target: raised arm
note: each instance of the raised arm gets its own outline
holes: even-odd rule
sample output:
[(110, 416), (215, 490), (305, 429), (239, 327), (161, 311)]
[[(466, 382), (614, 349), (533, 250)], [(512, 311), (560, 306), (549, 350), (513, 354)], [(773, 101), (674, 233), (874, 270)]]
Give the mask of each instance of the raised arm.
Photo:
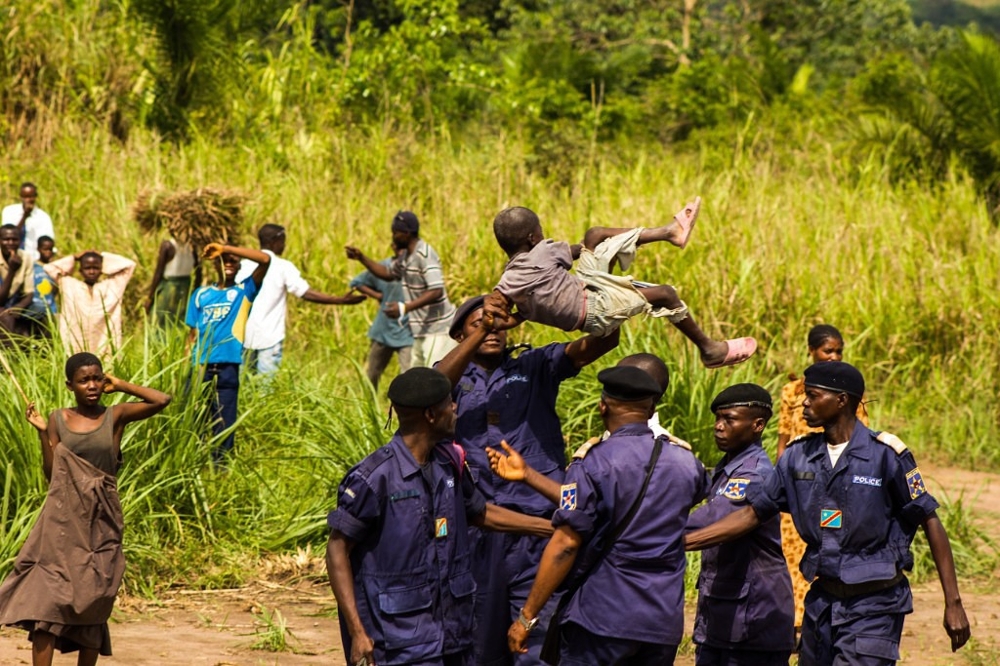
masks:
[(374, 643), (365, 630), (357, 610), (350, 554), (354, 544), (338, 531), (333, 530), (328, 540), (326, 552), (326, 564), (331, 587), (337, 603), (338, 612), (351, 638), (351, 652), (348, 663), (357, 664), (366, 659), (369, 664), (374, 664)]
[(43, 465), (43, 472), (47, 481), (51, 481), (51, 476), (53, 460), (53, 447), (59, 443), (55, 426), (56, 412), (51, 413), (48, 420), (44, 419), (37, 410), (34, 402), (27, 404), (26, 417), (29, 422), (38, 432), (42, 455)]
[(347, 259), (358, 260), (369, 272), (383, 280), (390, 281), (398, 280), (400, 277), (393, 273), (391, 269), (365, 255), (362, 251), (355, 247), (351, 246), (345, 246)]
[(331, 295), (311, 289), (309, 289), (300, 297), (304, 300), (316, 303), (330, 305), (351, 305), (359, 303), (365, 300), (365, 295), (358, 293), (354, 293), (350, 292), (342, 296), (337, 296)]
[(936, 512), (932, 512), (924, 521), (923, 526), (941, 583), (945, 599), (944, 627), (951, 640), (952, 652), (956, 651), (968, 641), (971, 635), (970, 625), (960, 597), (950, 540)]
[(482, 325), (474, 327), (473, 332), (459, 342), (458, 346), (452, 350), (434, 367), (448, 378), (454, 388), (471, 362), (476, 352), (485, 339), (489, 332)]
[(72, 274), (77, 260), (74, 255), (66, 255), (43, 266), (44, 270), (57, 282), (63, 277)]
[(218, 258), (223, 254), (230, 254), (256, 262), (257, 266), (251, 276), (256, 288), (260, 289), (264, 278), (270, 266), (271, 256), (260, 250), (235, 246), (226, 245), (218, 243), (208, 243), (204, 249), (204, 258), (211, 260)]
[(147, 314), (151, 312), (155, 299), (156, 290), (158, 286), (163, 279), (166, 265), (176, 254), (176, 249), (170, 241), (165, 240), (161, 244), (158, 252), (157, 261), (147, 297), (144, 306)]
[(502, 532), (509, 532), (541, 537), (547, 537), (552, 534), (553, 529), (549, 520), (538, 517), (530, 516), (491, 504), (486, 504), (485, 512), (472, 523), (487, 530)]
[(105, 373), (104, 393), (121, 392), (139, 398), (141, 402), (128, 402), (115, 405), (113, 417), (116, 430), (130, 423), (148, 418), (162, 411), (172, 401), (172, 396), (154, 388), (137, 385), (115, 377), (109, 373)]
[(572, 361), (577, 369), (584, 367), (594, 362), (618, 346), (620, 339), (620, 329), (616, 329), (613, 333), (604, 337), (589, 335), (571, 342), (567, 345), (565, 353)]

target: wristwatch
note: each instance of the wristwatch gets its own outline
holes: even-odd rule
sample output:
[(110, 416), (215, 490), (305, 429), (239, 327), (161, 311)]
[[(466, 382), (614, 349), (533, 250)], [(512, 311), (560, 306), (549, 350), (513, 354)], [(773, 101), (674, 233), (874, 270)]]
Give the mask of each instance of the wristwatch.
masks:
[(522, 607), (516, 620), (524, 627), (525, 631), (530, 633), (535, 627), (538, 622), (538, 617), (533, 618), (529, 620), (525, 615)]

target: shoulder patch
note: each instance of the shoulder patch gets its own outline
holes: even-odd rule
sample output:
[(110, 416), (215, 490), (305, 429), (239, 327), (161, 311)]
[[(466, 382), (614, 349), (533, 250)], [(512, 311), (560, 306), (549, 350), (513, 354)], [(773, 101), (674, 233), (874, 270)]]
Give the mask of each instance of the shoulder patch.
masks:
[(577, 505), (577, 483), (569, 483), (571, 484), (562, 485), (560, 495), (560, 510), (569, 511), (575, 510)]
[(574, 451), (572, 458), (578, 460), (584, 459), (589, 451), (595, 446), (601, 443), (601, 439), (594, 436)]
[(728, 499), (735, 501), (741, 501), (745, 499), (749, 480), (744, 478), (731, 478), (723, 488), (721, 494)]
[(903, 441), (896, 435), (884, 431), (879, 433), (876, 437), (877, 440), (893, 449), (897, 455), (900, 455), (906, 451), (907, 447)]
[(916, 499), (927, 492), (918, 467), (907, 473), (906, 476), (907, 485), (910, 493), (911, 499)]

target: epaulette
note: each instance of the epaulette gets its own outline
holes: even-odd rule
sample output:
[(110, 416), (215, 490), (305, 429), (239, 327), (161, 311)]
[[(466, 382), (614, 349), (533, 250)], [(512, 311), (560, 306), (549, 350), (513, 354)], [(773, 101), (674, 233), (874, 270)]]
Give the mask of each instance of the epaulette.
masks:
[(688, 451), (692, 451), (692, 447), (690, 443), (677, 437), (672, 434), (668, 434), (668, 440), (671, 445), (679, 447)]
[(365, 458), (356, 465), (357, 470), (362, 473), (365, 478), (369, 477), (376, 469), (386, 462), (394, 457), (394, 452), (390, 446), (386, 445), (381, 447)]
[(876, 439), (894, 450), (897, 455), (903, 454), (908, 449), (904, 442), (896, 435), (882, 431), (876, 437)]
[(601, 443), (601, 439), (597, 437), (593, 437), (586, 442), (574, 451), (572, 458), (576, 460), (582, 460), (593, 447)]

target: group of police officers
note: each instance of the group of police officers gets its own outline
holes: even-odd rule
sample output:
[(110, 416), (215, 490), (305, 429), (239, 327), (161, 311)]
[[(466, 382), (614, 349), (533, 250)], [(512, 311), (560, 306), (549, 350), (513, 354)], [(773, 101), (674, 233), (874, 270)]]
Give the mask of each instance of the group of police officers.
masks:
[(391, 441), (351, 469), (339, 487), (337, 508), (329, 514), (328, 571), (338, 607), (345, 653), (351, 664), (446, 666), (558, 663), (566, 665), (672, 664), (683, 633), (685, 550), (703, 549), (694, 637), (697, 665), (786, 665), (795, 645), (791, 584), (781, 551), (778, 512), (789, 512), (808, 547), (800, 568), (810, 581), (798, 664), (892, 664), (898, 659), (903, 617), (913, 609), (906, 572), (913, 564), (909, 546), (919, 526), (926, 532), (945, 595), (945, 627), (956, 650), (969, 639), (969, 624), (961, 603), (949, 542), (911, 454), (897, 437), (868, 430), (854, 416), (864, 391), (864, 378), (855, 367), (836, 361), (815, 364), (805, 371), (807, 423), (825, 431), (800, 439), (774, 466), (761, 446), (761, 435), (773, 411), (769, 392), (753, 383), (730, 386), (713, 400), (716, 442), (724, 457), (709, 474), (686, 445), (659, 428), (655, 410), (667, 386), (666, 365), (649, 354), (637, 354), (597, 374), (602, 386), (598, 407), (607, 431), (601, 441), (581, 448), (566, 469), (564, 438), (555, 409), (559, 385), (618, 345), (618, 332), (515, 352), (507, 347), (506, 334), (483, 324), (483, 296), (460, 306), (449, 333), (460, 344), (433, 369), (414, 368), (396, 377), (387, 392), (400, 424)]

